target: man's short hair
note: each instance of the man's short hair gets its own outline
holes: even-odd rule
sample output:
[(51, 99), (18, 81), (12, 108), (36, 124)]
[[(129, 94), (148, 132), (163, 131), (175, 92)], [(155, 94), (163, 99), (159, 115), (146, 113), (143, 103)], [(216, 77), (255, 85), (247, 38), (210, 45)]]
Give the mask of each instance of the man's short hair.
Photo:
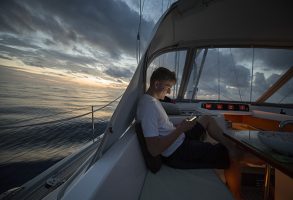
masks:
[(162, 67), (158, 67), (160, 68), (155, 69), (151, 76), (150, 81), (150, 83), (153, 83), (155, 81), (172, 81), (176, 82), (176, 76), (175, 72), (169, 70), (169, 69)]

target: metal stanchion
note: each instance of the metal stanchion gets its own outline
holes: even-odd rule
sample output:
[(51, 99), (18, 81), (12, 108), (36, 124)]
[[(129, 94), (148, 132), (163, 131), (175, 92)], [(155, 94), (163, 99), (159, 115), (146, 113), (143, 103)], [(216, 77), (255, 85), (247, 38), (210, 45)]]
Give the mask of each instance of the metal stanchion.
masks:
[(94, 143), (94, 129), (95, 131), (94, 124), (94, 106), (91, 106), (92, 110), (92, 139)]

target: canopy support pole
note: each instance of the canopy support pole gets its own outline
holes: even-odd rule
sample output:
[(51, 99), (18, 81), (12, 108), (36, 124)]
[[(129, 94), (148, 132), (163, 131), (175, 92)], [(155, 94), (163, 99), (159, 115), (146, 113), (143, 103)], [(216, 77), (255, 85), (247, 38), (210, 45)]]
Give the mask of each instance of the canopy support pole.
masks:
[(260, 97), (256, 100), (256, 103), (262, 103), (266, 101), (269, 98), (279, 89), (288, 81), (293, 77), (293, 66), (291, 67), (290, 67), (288, 71), (281, 77)]

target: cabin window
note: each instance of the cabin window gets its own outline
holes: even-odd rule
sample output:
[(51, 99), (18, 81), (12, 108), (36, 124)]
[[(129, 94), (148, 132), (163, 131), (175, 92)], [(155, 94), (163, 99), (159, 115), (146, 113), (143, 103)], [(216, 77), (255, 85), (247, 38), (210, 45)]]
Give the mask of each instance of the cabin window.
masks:
[[(188, 86), (185, 92), (184, 99), (202, 100), (238, 101), (243, 102), (255, 102), (281, 77), (293, 66), (293, 50), (279, 49), (249, 48), (210, 48), (208, 49), (199, 49), (196, 54), (194, 63), (192, 65), (192, 70), (189, 79)], [(293, 102), (293, 81), (291, 79), (276, 92), (264, 101), (267, 103), (285, 104)]]
[(291, 79), (285, 84), (274, 94), (265, 102), (269, 103), (286, 104), (293, 104), (293, 79)]
[(177, 79), (177, 83), (176, 84), (172, 89), (170, 96), (170, 98), (176, 99), (179, 90), (182, 77), (182, 74), (185, 63), (186, 57), (186, 53), (185, 49), (180, 51), (176, 51), (165, 53), (157, 57), (152, 61), (147, 70), (147, 87), (149, 87), (150, 77), (152, 73), (155, 69), (159, 67), (163, 67), (167, 68), (172, 71), (175, 71)]

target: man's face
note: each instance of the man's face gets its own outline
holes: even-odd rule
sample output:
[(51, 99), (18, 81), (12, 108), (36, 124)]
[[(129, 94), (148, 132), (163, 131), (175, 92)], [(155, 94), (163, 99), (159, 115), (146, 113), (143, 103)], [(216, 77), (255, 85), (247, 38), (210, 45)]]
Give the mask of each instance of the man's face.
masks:
[(166, 95), (171, 93), (171, 89), (175, 83), (174, 81), (157, 81), (155, 86), (156, 88), (157, 97), (162, 100), (164, 99)]

